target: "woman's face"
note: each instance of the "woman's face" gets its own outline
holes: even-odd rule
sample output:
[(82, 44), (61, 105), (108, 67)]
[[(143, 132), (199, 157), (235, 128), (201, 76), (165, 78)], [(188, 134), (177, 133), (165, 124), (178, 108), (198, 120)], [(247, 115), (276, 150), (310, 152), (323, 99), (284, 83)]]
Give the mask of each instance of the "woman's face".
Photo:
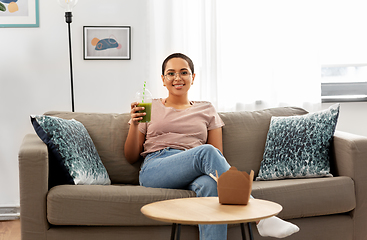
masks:
[(194, 81), (195, 75), (196, 74), (192, 74), (191, 70), (187, 61), (181, 58), (173, 58), (168, 61), (163, 75), (162, 76), (163, 85), (168, 89), (169, 93), (177, 95), (186, 94), (190, 88)]

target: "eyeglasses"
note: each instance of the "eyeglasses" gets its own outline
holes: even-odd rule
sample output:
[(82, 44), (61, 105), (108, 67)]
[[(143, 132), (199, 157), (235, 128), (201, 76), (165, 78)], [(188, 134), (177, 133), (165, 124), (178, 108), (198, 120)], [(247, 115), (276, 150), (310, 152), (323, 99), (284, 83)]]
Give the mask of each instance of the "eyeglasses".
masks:
[(178, 74), (179, 76), (182, 80), (189, 80), (189, 79), (191, 75), (192, 74), (187, 71), (183, 71), (178, 73), (174, 72), (170, 72), (165, 75), (164, 76), (168, 79), (166, 80), (173, 81), (177, 76)]

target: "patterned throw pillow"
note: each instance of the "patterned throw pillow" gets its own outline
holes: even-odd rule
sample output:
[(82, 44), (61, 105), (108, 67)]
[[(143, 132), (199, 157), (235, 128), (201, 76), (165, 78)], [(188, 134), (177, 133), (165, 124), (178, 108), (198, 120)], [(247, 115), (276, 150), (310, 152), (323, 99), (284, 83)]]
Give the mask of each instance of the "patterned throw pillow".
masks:
[(263, 158), (258, 176), (255, 180), (265, 180), (291, 178), (304, 178), (313, 177), (332, 176), (330, 173), (329, 154), (330, 144), (335, 131), (337, 121), (339, 113), (339, 104), (335, 104), (325, 110), (318, 112), (299, 116), (281, 117), (272, 117), (267, 137)]
[(31, 121), (37, 134), (46, 145), (53, 156), (50, 157), (50, 161), (58, 161), (55, 163), (50, 162), (51, 167), (56, 165), (62, 173), (57, 173), (67, 181), (62, 184), (80, 184), (78, 185), (96, 184), (107, 185), (111, 183), (109, 176), (100, 158), (92, 140), (89, 135), (83, 124), (73, 119), (71, 120), (67, 120), (55, 117), (40, 115), (35, 116), (31, 116)]

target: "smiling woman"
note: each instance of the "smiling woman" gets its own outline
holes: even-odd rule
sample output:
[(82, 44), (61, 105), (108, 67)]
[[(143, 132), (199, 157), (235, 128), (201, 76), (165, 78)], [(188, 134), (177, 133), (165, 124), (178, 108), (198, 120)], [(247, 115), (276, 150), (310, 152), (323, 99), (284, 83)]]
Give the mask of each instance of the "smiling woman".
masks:
[[(221, 174), (229, 169), (229, 165), (222, 154), (222, 130), (223, 122), (210, 102), (198, 101), (190, 101), (188, 93), (195, 79), (194, 66), (190, 58), (180, 53), (175, 53), (167, 57), (163, 62), (161, 79), (168, 92), (168, 97), (164, 99), (155, 99), (152, 104), (151, 121), (147, 123), (138, 123), (145, 114), (138, 112), (144, 109), (137, 106), (137, 102), (131, 103), (131, 118), (129, 131), (125, 144), (125, 157), (131, 163), (136, 162), (141, 155), (145, 158), (139, 178), (140, 185), (153, 188), (189, 189), (196, 192), (198, 196), (217, 196), (216, 184), (209, 175), (216, 170)], [(226, 239), (227, 225), (221, 225), (209, 226), (199, 225), (201, 239), (215, 239), (210, 237), (217, 235), (218, 239)], [(199, 167), (203, 165), (209, 168)], [(194, 170), (191, 166), (196, 166)]]
[[(152, 103), (151, 121), (147, 123), (138, 123), (146, 113), (139, 112), (144, 108), (137, 106), (138, 102), (131, 103), (130, 120), (130, 126), (124, 149), (125, 156), (128, 162), (132, 164), (136, 162), (140, 156), (145, 157), (139, 175), (139, 181), (141, 186), (156, 188), (183, 189), (194, 191), (197, 197), (212, 197), (218, 196), (217, 187), (217, 182), (212, 179), (211, 175), (215, 174), (219, 176), (231, 168), (223, 154), (222, 129), (224, 123), (211, 103), (207, 101), (189, 101), (188, 93), (195, 78), (194, 65), (190, 58), (180, 52), (167, 56), (162, 65), (162, 81), (168, 92), (168, 97), (164, 99), (154, 99)], [(263, 236), (286, 237), (298, 231), (299, 227), (275, 217), (270, 225), (277, 226), (276, 230), (269, 228), (268, 224), (260, 222), (258, 228)], [(222, 240), (227, 239), (227, 224), (211, 225), (199, 224), (200, 239)]]

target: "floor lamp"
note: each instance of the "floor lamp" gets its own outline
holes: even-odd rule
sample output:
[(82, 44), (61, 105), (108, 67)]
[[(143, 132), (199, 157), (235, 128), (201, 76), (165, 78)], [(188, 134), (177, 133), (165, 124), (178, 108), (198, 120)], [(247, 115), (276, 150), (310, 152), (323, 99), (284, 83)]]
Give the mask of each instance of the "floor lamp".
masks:
[(64, 8), (65, 10), (65, 20), (68, 25), (68, 29), (69, 47), (70, 67), (70, 71), (71, 87), (71, 92), (72, 108), (72, 112), (74, 112), (74, 89), (73, 78), (72, 59), (72, 55), (71, 38), (71, 34), (70, 25), (72, 21), (72, 10), (78, 1), (79, 0), (57, 0), (60, 6)]

